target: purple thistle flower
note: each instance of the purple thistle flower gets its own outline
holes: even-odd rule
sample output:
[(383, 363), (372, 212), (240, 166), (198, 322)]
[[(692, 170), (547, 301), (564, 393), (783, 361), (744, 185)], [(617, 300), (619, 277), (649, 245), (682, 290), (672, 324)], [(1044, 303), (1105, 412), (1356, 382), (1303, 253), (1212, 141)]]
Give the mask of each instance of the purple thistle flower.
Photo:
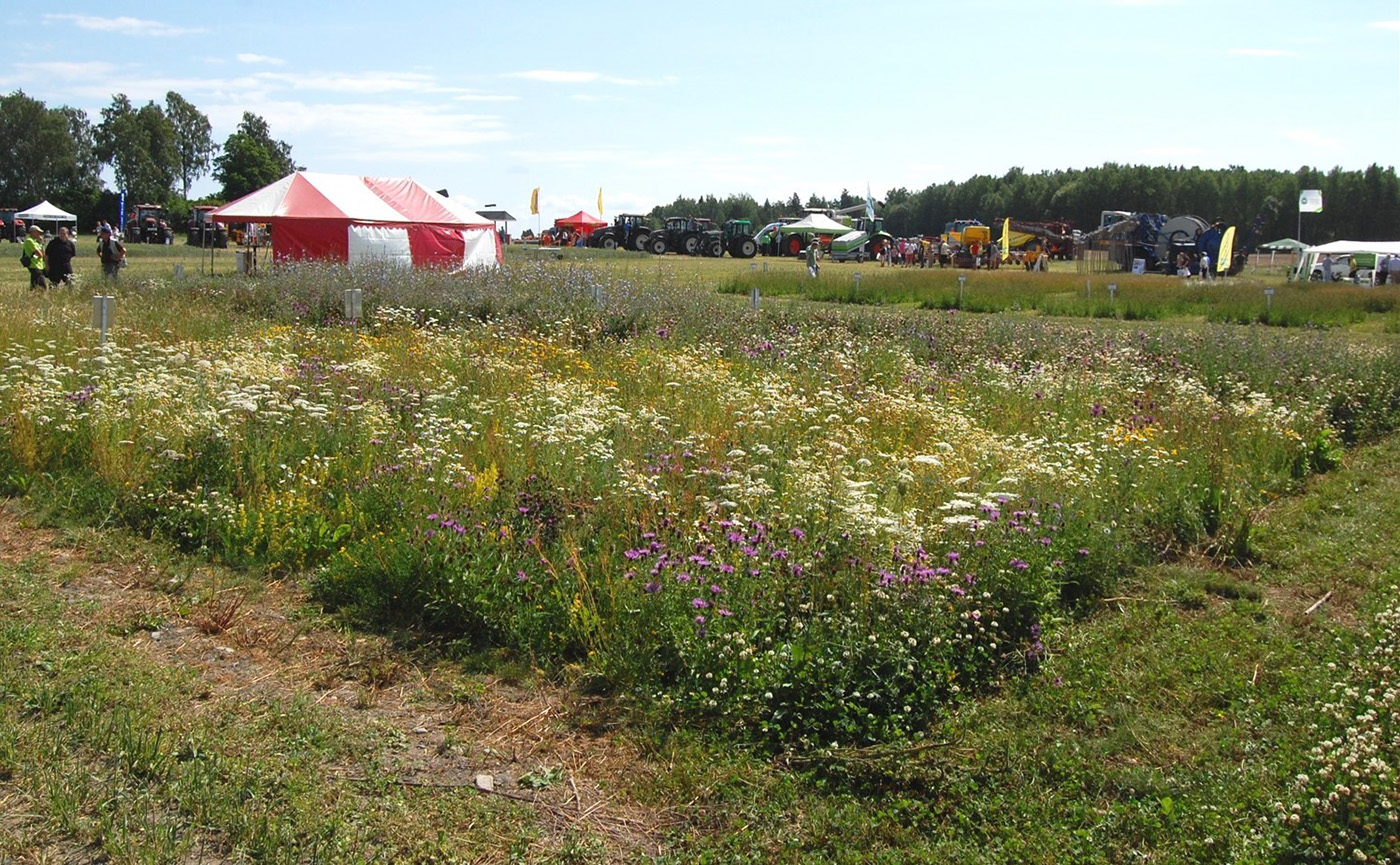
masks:
[(691, 604), (694, 609), (702, 609), (710, 607), (710, 603), (704, 599), (699, 597), (697, 597), (692, 600)]
[(947, 554), (947, 558), (950, 563), (954, 563), (958, 562), (960, 558), (960, 554), (955, 551), (951, 551)]
[(1013, 559), (1009, 562), (1011, 566), (1019, 570), (1024, 570), (1030, 567), (1029, 563), (1019, 559)]
[(661, 586), (659, 582), (651, 581), (644, 586), (644, 592), (651, 594), (657, 593), (661, 590)]
[(790, 530), (790, 534), (799, 542), (805, 539), (806, 535), (804, 531), (801, 528), (795, 527)]
[(716, 611), (719, 616), (724, 617), (730, 617), (734, 614), (730, 610), (723, 608), (718, 608)]
[(724, 590), (721, 586), (711, 584), (710, 589), (711, 593), (715, 595), (721, 594)]
[(1086, 548), (1081, 548), (1077, 551), (1080, 556), (1086, 556), (1090, 555), (1090, 550)]
[(706, 617), (702, 615), (698, 615), (694, 617), (694, 621), (696, 625), (703, 626), (706, 621)]

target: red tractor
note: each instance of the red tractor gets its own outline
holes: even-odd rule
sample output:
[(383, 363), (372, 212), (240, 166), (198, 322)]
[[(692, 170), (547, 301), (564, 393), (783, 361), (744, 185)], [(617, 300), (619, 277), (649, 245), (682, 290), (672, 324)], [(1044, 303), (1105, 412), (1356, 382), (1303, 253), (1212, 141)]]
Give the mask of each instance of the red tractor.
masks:
[(164, 207), (154, 204), (138, 204), (128, 218), (125, 228), (126, 243), (168, 244), (173, 242), (174, 233), (165, 219)]

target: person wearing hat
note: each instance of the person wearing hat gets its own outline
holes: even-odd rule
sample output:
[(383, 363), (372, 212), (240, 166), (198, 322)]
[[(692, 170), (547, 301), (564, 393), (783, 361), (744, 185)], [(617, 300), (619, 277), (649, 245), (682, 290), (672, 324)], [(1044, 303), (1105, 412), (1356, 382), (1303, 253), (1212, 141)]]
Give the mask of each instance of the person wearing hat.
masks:
[(113, 235), (111, 227), (104, 222), (100, 229), (98, 245), (98, 255), (102, 265), (104, 277), (115, 280), (118, 276), (119, 270), (126, 255), (126, 251), (121, 241)]
[(38, 225), (31, 225), (22, 247), (21, 264), (30, 271), (30, 289), (42, 289), (47, 287), (47, 282), (44, 275), (45, 269), (43, 231)]

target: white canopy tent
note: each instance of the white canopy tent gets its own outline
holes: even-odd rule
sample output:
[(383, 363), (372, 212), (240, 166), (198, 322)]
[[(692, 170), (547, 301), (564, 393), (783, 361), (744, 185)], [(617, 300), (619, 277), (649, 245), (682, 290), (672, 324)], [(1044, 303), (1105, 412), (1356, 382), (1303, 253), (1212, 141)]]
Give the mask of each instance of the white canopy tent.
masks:
[(1298, 269), (1290, 275), (1290, 280), (1299, 279), (1306, 281), (1312, 273), (1315, 262), (1325, 255), (1334, 255), (1366, 253), (1380, 255), (1400, 255), (1400, 241), (1361, 241), (1339, 240), (1325, 244), (1309, 247), (1303, 251)]
[(781, 226), (781, 231), (814, 230), (821, 233), (829, 233), (839, 235), (850, 231), (851, 227), (838, 222), (820, 213), (813, 213), (800, 220)]
[(76, 228), (77, 217), (52, 204), (47, 199), (30, 208), (15, 214), (15, 218), (22, 219), (31, 224), (35, 222), (73, 222)]

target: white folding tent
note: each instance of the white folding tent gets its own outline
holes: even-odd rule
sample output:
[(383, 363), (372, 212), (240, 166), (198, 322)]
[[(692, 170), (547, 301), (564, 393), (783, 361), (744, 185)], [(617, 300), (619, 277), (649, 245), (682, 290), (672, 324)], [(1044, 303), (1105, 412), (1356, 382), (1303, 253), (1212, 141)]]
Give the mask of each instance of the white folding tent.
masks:
[(76, 228), (77, 217), (52, 204), (47, 199), (28, 209), (15, 214), (16, 218), (25, 220), (25, 222), (31, 224), (35, 222), (73, 222)]
[(1314, 264), (1321, 255), (1332, 255), (1366, 253), (1373, 253), (1377, 255), (1400, 255), (1400, 241), (1361, 241), (1339, 240), (1325, 244), (1309, 247), (1303, 252), (1298, 269), (1290, 275), (1290, 280), (1299, 279), (1306, 281), (1312, 273)]

